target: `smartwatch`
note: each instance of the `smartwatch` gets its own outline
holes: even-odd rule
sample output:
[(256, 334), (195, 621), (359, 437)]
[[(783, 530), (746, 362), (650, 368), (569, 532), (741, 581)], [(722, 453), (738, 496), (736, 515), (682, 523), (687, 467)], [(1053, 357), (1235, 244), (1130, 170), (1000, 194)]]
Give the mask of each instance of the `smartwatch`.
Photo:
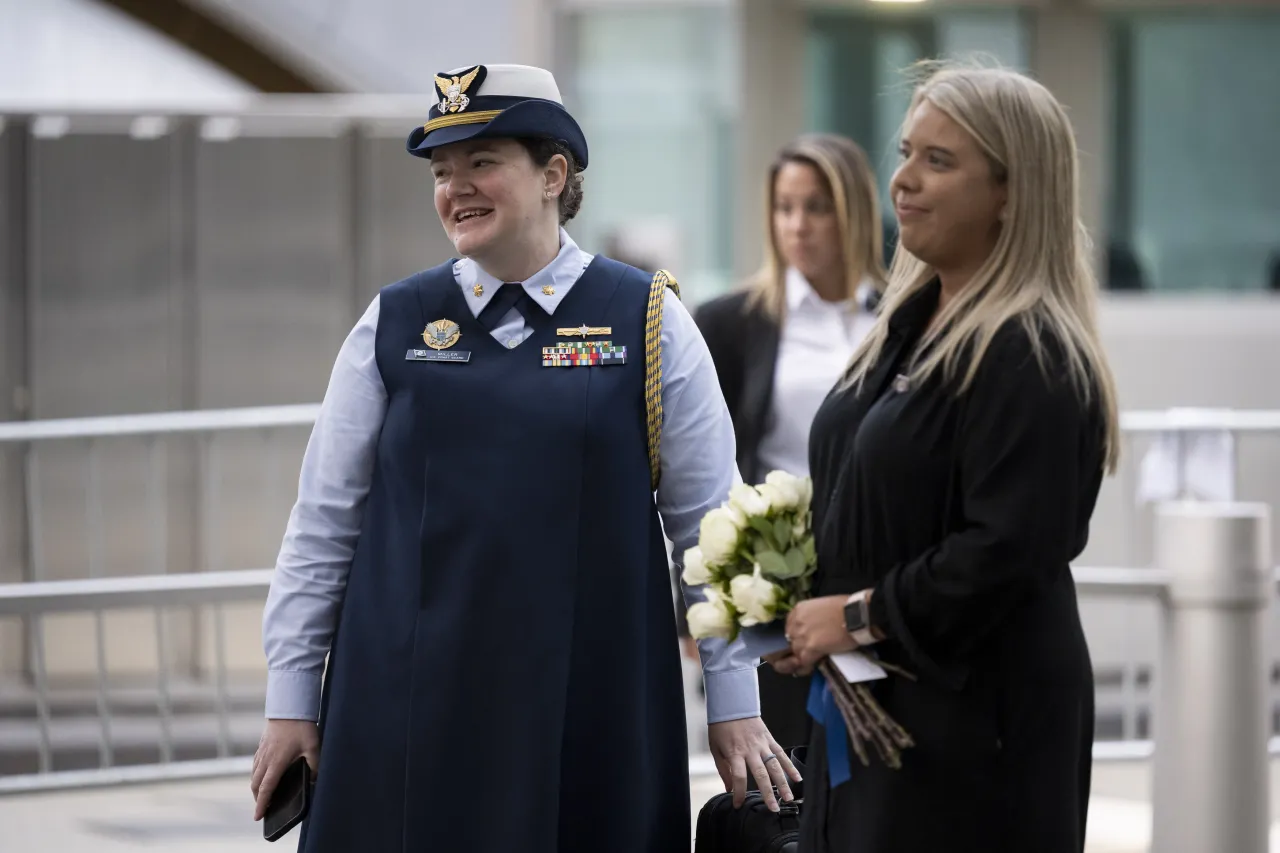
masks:
[(868, 590), (862, 590), (851, 595), (845, 605), (844, 610), (845, 628), (859, 646), (867, 646), (875, 643), (876, 639), (871, 629), (868, 599)]

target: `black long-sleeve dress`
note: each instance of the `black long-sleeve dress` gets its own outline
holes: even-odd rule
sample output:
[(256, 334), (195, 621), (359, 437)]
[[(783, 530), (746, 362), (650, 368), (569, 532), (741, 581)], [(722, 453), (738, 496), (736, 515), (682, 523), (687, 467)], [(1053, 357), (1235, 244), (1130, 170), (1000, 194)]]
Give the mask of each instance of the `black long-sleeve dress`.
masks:
[(872, 688), (882, 705), (916, 740), (897, 771), (851, 759), (852, 779), (833, 789), (828, 784), (826, 730), (816, 724), (810, 748), (802, 848), (807, 853), (1073, 853), (1083, 850), (1090, 777), (1094, 716), (1092, 671), (1068, 563), (1082, 552), (1104, 469), (1104, 427), (1095, 395), (1087, 406), (1069, 384), (1061, 346), (1044, 338), (1047, 371), (1038, 366), (1027, 330), (1015, 319), (1000, 330), (983, 358), (973, 385), (961, 396), (940, 377), (906, 389), (899, 380), (939, 300), (936, 282), (899, 309), (892, 319), (889, 343), (861, 389), (833, 390), (815, 419), (811, 437), (815, 527), (819, 552), (818, 596), (873, 588), (872, 622), (889, 636), (875, 648), (884, 658), (917, 674), (918, 682), (894, 675)]

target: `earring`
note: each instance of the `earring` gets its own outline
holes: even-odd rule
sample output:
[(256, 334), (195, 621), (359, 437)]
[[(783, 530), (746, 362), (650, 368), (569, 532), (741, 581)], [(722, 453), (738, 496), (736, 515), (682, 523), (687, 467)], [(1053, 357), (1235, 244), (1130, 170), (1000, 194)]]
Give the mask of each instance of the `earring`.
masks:
[(554, 198), (555, 193), (549, 190), (545, 193), (545, 195), (548, 200)]

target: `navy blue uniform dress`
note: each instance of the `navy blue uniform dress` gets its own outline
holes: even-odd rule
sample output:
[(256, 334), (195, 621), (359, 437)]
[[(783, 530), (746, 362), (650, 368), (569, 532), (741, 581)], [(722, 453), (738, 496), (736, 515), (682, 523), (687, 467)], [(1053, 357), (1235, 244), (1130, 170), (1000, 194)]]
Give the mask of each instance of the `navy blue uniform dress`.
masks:
[[(327, 672), (321, 709), (321, 760), (313, 805), (299, 848), (306, 853), (453, 853), (668, 853), (688, 850), (690, 828), (686, 728), (665, 548), (649, 479), (644, 406), (644, 324), (650, 277), (637, 270), (597, 256), (561, 303), (564, 315), (613, 329), (609, 339), (628, 348), (625, 366), (542, 368), (541, 348), (559, 343), (551, 316), (530, 309), (531, 338), (507, 350), (471, 314), (447, 263), (383, 289), (375, 359), (389, 398), (372, 481)], [(467, 364), (406, 360), (406, 350), (422, 346), (422, 328), (443, 317), (458, 323), (462, 335), (454, 350), (472, 352)]]

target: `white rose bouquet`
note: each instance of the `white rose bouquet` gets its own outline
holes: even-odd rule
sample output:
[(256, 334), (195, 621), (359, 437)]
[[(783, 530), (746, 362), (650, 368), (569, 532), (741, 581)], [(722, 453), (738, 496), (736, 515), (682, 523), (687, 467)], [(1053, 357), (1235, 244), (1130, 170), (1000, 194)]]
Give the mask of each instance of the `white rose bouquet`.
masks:
[(691, 586), (705, 586), (706, 601), (692, 605), (687, 612), (690, 632), (695, 639), (714, 636), (735, 640), (741, 628), (767, 625), (783, 618), (799, 602), (808, 597), (811, 577), (817, 565), (810, 513), (812, 481), (775, 470), (760, 486), (736, 484), (724, 505), (708, 513), (701, 522), (699, 544), (685, 552), (683, 580)]
[[(741, 632), (770, 626), (781, 636), (787, 613), (809, 596), (812, 576), (817, 566), (811, 514), (812, 480), (773, 470), (759, 486), (740, 484), (731, 489), (728, 501), (702, 518), (698, 545), (685, 551), (683, 579), (687, 585), (704, 587), (704, 601), (691, 605), (686, 613), (690, 632), (695, 639), (720, 637), (733, 642)], [(818, 665), (849, 733), (852, 747), (864, 765), (868, 764), (867, 745), (872, 745), (890, 768), (900, 768), (900, 750), (914, 745), (910, 735), (884, 711), (863, 683), (851, 683), (851, 669), (874, 670), (870, 678), (883, 677), (887, 668), (910, 678), (910, 674), (882, 662), (878, 665), (856, 652), (836, 657), (858, 659), (852, 663), (824, 658)]]

